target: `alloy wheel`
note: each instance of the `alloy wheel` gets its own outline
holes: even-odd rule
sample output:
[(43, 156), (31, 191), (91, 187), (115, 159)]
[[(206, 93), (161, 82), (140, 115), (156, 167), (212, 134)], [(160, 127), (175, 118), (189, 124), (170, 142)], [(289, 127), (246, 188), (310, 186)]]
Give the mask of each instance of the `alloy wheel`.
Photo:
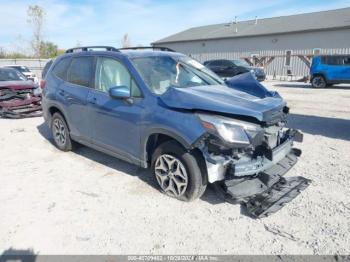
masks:
[(55, 119), (53, 125), (53, 133), (55, 141), (58, 145), (63, 146), (65, 145), (66, 141), (66, 129), (64, 123), (59, 119)]
[(188, 184), (188, 176), (185, 167), (181, 161), (175, 157), (167, 154), (163, 154), (158, 157), (155, 164), (155, 172), (156, 178), (162, 190), (167, 194), (175, 197), (179, 197), (183, 195), (186, 191)]
[(324, 77), (318, 76), (317, 76), (313, 78), (312, 83), (314, 87), (319, 88), (324, 88), (326, 85), (326, 83), (324, 79), (322, 78)]

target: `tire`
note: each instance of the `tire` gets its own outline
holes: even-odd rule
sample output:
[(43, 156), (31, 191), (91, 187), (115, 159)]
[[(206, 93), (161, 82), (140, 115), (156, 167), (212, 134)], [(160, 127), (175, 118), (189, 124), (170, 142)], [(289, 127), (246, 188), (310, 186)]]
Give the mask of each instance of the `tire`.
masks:
[(325, 88), (327, 85), (327, 83), (324, 77), (320, 75), (316, 75), (318, 76), (314, 76), (311, 81), (312, 87), (317, 88)]
[(68, 126), (63, 116), (59, 113), (55, 113), (52, 118), (51, 125), (51, 130), (55, 146), (59, 149), (66, 152), (72, 150), (72, 141), (70, 137)]
[(160, 187), (162, 192), (169, 196), (182, 201), (192, 201), (202, 196), (205, 191), (207, 184), (206, 174), (202, 172), (196, 157), (196, 153), (191, 153), (185, 150), (181, 145), (174, 141), (167, 141), (158, 146), (154, 152), (152, 158), (152, 162), (151, 169)]

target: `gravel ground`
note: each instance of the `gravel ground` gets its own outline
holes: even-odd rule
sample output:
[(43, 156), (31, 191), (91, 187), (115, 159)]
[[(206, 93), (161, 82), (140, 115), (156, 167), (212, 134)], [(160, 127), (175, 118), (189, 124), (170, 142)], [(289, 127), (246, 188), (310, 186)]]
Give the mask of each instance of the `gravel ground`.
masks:
[(153, 178), (149, 172), (85, 147), (80, 148), (74, 152), (62, 153), (51, 144), (48, 129), (41, 118), (18, 120), (0, 119), (0, 253), (10, 249), (29, 250), (41, 254), (238, 254), (349, 254), (350, 244), (350, 87), (339, 87), (321, 90), (311, 89), (302, 84), (281, 82), (266, 82), (267, 86), (280, 92), (291, 108), (290, 125), (301, 129), (305, 135), (303, 144), (297, 144), (304, 152), (298, 163), (287, 175), (291, 176), (300, 175), (313, 180), (312, 184), (298, 197), (277, 213), (267, 218), (254, 220), (242, 214), (240, 206), (222, 202), (210, 187), (201, 199), (187, 204), (160, 194)]

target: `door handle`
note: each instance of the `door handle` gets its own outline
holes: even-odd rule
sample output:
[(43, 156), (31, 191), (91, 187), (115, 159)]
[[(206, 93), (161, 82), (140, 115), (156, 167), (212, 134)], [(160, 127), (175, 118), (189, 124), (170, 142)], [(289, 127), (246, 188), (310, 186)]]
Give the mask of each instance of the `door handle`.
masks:
[(64, 96), (65, 95), (65, 91), (61, 89), (58, 91), (59, 95)]
[(97, 98), (95, 97), (91, 98), (87, 101), (92, 104), (96, 104)]

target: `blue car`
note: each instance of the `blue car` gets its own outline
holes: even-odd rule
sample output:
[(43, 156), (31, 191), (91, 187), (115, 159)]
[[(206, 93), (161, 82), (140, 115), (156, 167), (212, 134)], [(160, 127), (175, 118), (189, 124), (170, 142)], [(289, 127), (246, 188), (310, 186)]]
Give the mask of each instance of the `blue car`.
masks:
[(82, 47), (67, 50), (65, 54), (57, 58), (49, 68), (43, 83), (43, 110), (45, 119), (52, 132), (54, 143), (60, 150), (67, 151), (72, 150), (77, 142), (144, 168), (150, 168), (162, 192), (183, 201), (189, 201), (199, 198), (204, 192), (208, 183), (212, 183), (219, 194), (229, 200), (244, 204), (252, 216), (261, 217), (275, 212), (307, 186), (308, 180), (301, 177), (286, 178), (282, 177), (296, 162), (301, 151), (293, 147), (293, 141), (302, 141), (302, 133), (285, 127), (288, 108), (283, 99), (275, 92), (270, 92), (249, 73), (240, 75), (225, 82), (214, 73), (192, 58), (165, 48), (140, 48), (118, 49), (111, 47)]
[(316, 88), (324, 88), (333, 84), (350, 83), (350, 55), (325, 55), (321, 56), (317, 56), (313, 58), (311, 67), (310, 71), (311, 81), (312, 86)]

